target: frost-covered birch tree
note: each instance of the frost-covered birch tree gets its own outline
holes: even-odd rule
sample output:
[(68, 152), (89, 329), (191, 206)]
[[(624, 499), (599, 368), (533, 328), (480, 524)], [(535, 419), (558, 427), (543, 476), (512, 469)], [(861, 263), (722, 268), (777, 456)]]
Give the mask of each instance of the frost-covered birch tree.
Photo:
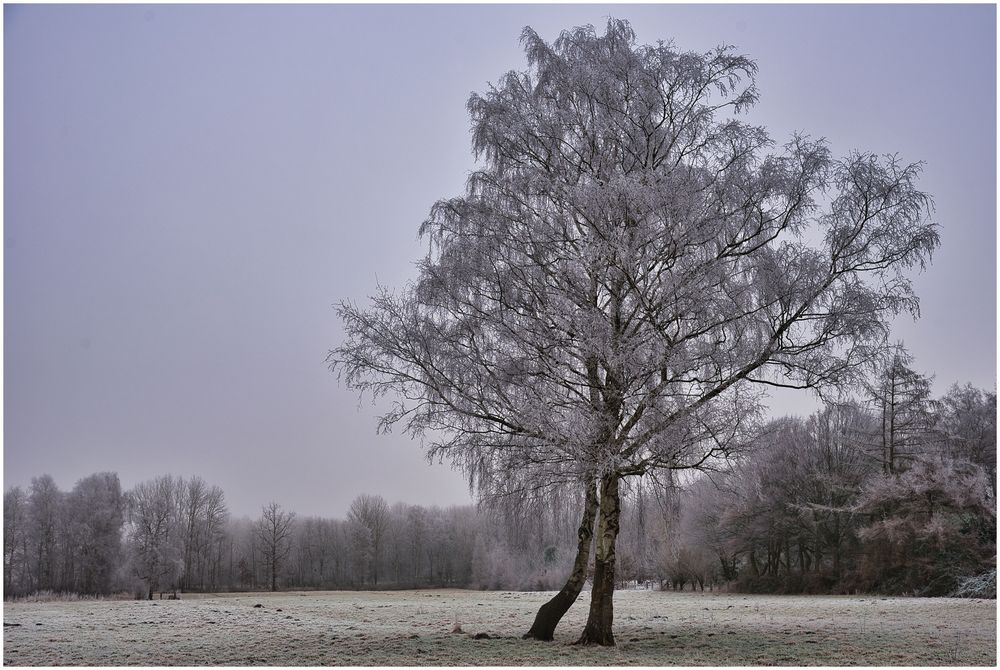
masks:
[[(564, 32), (550, 45), (528, 27), (521, 36), (529, 67), (508, 73), (468, 102), (478, 169), (470, 176), (465, 195), (436, 203), (419, 231), (430, 248), (415, 282), (397, 291), (380, 287), (368, 306), (339, 305), (347, 337), (328, 360), (349, 386), (376, 397), (390, 394), (396, 401), (378, 422), (382, 430), (398, 424), (425, 440), (430, 457), (449, 457), (481, 488), (512, 475), (539, 487), (574, 483), (587, 493), (580, 533), (596, 519), (594, 585), (582, 643), (614, 644), (612, 595), (622, 479), (662, 468), (696, 468), (724, 455), (761, 400), (759, 389), (767, 385), (811, 389), (844, 382), (886, 345), (889, 318), (918, 306), (905, 270), (926, 264), (939, 238), (929, 219), (930, 198), (915, 187), (921, 166), (864, 152), (835, 158), (824, 141), (798, 135), (777, 147), (764, 129), (736, 119), (757, 101), (756, 63), (727, 46), (703, 53), (680, 52), (669, 44), (639, 45), (628, 23), (611, 19), (603, 35), (588, 26)], [(560, 604), (546, 615), (549, 634), (565, 611)], [(591, 551), (581, 533), (580, 553)]]

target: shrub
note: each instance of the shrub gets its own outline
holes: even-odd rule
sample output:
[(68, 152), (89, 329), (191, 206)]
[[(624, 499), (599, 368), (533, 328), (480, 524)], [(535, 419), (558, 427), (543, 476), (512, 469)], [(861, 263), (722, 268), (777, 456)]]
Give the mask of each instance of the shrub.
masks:
[(954, 597), (996, 599), (996, 568), (980, 575), (962, 578), (959, 581), (959, 586), (950, 594)]

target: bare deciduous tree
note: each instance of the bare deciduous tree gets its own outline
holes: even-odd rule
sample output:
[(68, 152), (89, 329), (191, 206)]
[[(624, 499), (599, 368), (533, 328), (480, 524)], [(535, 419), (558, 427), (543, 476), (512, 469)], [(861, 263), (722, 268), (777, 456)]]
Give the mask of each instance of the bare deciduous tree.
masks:
[(31, 547), (32, 560), (36, 562), (36, 579), (35, 588), (39, 590), (53, 590), (57, 583), (58, 544), (60, 531), (62, 499), (63, 495), (50, 475), (43, 475), (32, 479), (30, 491), (28, 515), (29, 527), (29, 540)]
[(117, 474), (112, 472), (94, 473), (78, 481), (65, 499), (66, 527), (64, 589), (71, 592), (107, 594), (111, 591), (113, 575), (120, 564), (122, 553), (121, 542), (125, 511), (125, 501)]
[(377, 495), (362, 494), (353, 501), (348, 512), (348, 521), (356, 526), (363, 533), (366, 570), (371, 576), (373, 585), (377, 587), (379, 576), (379, 566), (383, 552), (384, 538), (389, 522), (389, 509), (384, 499)]
[(260, 551), (262, 555), (269, 578), (271, 592), (276, 591), (279, 570), (291, 549), (291, 534), (295, 513), (283, 511), (280, 505), (275, 502), (271, 502), (263, 508), (262, 515), (258, 521), (255, 530), (255, 537)]
[(994, 492), (996, 495), (996, 428), (997, 412), (996, 393), (978, 389), (969, 384), (962, 386), (955, 383), (938, 403), (935, 426), (938, 433), (943, 440), (945, 449), (950, 455), (968, 460), (984, 468)]
[(200, 586), (203, 590), (206, 585), (206, 571), (209, 588), (214, 590), (218, 581), (225, 545), (225, 522), (230, 517), (223, 490), (218, 486), (212, 486), (207, 490), (203, 516), (201, 520), (201, 535), (203, 539), (199, 556), (199, 566)]
[(168, 475), (136, 485), (127, 495), (127, 517), (130, 528), (129, 536), (130, 546), (133, 556), (133, 569), (136, 575), (145, 582), (149, 599), (153, 599), (153, 593), (161, 589), (164, 581), (172, 582), (181, 574), (182, 562), (182, 524), (179, 515), (178, 497), (183, 495), (183, 482)]
[(3, 532), (4, 593), (14, 593), (16, 581), (19, 592), (25, 590), (29, 579), (26, 573), (27, 565), (25, 560), (26, 536), (27, 496), (21, 487), (13, 487), (4, 494), (3, 507), (4, 511)]
[(210, 486), (200, 477), (195, 476), (183, 482), (178, 500), (180, 510), (179, 514), (183, 527), (184, 555), (183, 588), (188, 589), (196, 588), (205, 589), (206, 576), (211, 584), (214, 579), (219, 549), (218, 543), (222, 526), (228, 514), (223, 491), (217, 486)]
[(696, 468), (726, 453), (743, 419), (759, 400), (754, 385), (812, 388), (843, 382), (887, 343), (888, 319), (918, 303), (903, 270), (926, 263), (939, 241), (935, 226), (926, 221), (931, 199), (914, 186), (921, 167), (861, 152), (836, 160), (823, 142), (796, 135), (776, 154), (765, 153), (772, 143), (765, 130), (721, 115), (742, 112), (757, 100), (754, 62), (724, 46), (706, 54), (680, 53), (666, 44), (639, 46), (627, 22), (610, 20), (604, 36), (587, 27), (565, 32), (551, 45), (528, 28), (521, 34), (530, 69), (507, 74), (485, 93), (469, 98), (474, 150), (483, 167), (470, 176), (465, 196), (437, 202), (420, 231), (430, 246), (417, 283), (398, 294), (381, 288), (367, 309), (340, 304), (347, 337), (328, 359), (348, 385), (377, 397), (392, 392), (399, 399), (378, 422), (383, 430), (399, 422), (428, 441), (430, 456), (448, 456), (480, 483), (518, 470), (542, 485), (571, 482), (599, 486), (594, 586), (582, 643), (614, 644), (612, 601), (622, 479), (661, 469)]
[(203, 540), (201, 531), (202, 521), (208, 497), (208, 491), (206, 483), (200, 477), (194, 476), (183, 483), (178, 501), (181, 511), (180, 516), (183, 526), (184, 539), (183, 576), (183, 587), (189, 590), (193, 581), (196, 562), (200, 552)]

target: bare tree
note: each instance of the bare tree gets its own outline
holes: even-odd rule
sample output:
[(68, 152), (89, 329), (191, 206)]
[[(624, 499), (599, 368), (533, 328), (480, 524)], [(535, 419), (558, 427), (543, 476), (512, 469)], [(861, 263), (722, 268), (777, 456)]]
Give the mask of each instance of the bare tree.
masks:
[(348, 521), (356, 526), (364, 535), (364, 544), (366, 557), (367, 572), (371, 574), (373, 585), (377, 587), (379, 576), (379, 566), (383, 552), (385, 535), (389, 522), (389, 509), (384, 499), (377, 495), (362, 494), (353, 501), (348, 512)]
[[(691, 547), (698, 553), (709, 554), (723, 581), (730, 581), (736, 578), (737, 570), (737, 553), (734, 549), (731, 537), (722, 526), (722, 516), (732, 502), (732, 493), (721, 484), (726, 478), (711, 479), (707, 477), (701, 477), (693, 482), (680, 496), (676, 533), (679, 541), (673, 543)], [(666, 566), (668, 570), (675, 567), (671, 559), (676, 556), (675, 547), (670, 547), (666, 553)]]
[(110, 592), (113, 577), (122, 557), (122, 533), (125, 511), (125, 501), (117, 474), (112, 472), (94, 473), (78, 481), (65, 498), (64, 506), (67, 523), (66, 527), (64, 589), (71, 592), (105, 594)]
[(183, 587), (187, 589), (196, 588), (204, 589), (207, 575), (210, 583), (214, 581), (215, 565), (218, 561), (219, 543), (221, 528), (228, 514), (223, 491), (217, 486), (210, 486), (200, 477), (196, 476), (183, 482), (181, 494), (178, 500), (183, 528), (184, 554)]
[(341, 303), (346, 339), (328, 358), (347, 384), (374, 397), (393, 392), (399, 399), (378, 422), (383, 430), (399, 422), (429, 442), (429, 456), (448, 456), (479, 483), (519, 470), (541, 486), (562, 482), (599, 485), (594, 586), (582, 643), (614, 644), (612, 601), (622, 479), (660, 469), (696, 468), (724, 455), (759, 399), (758, 385), (810, 388), (845, 382), (886, 343), (889, 319), (902, 311), (916, 312), (917, 300), (903, 270), (926, 263), (938, 242), (936, 227), (926, 221), (931, 199), (914, 186), (921, 167), (858, 152), (836, 161), (823, 142), (796, 135), (776, 154), (764, 154), (772, 142), (765, 130), (720, 115), (743, 112), (757, 100), (754, 62), (726, 47), (705, 54), (679, 53), (666, 44), (639, 47), (627, 22), (611, 20), (604, 36), (587, 27), (564, 32), (551, 46), (529, 28), (521, 34), (530, 69), (507, 74), (485, 94), (470, 97), (474, 152), (484, 165), (469, 178), (466, 196), (437, 202), (420, 231), (430, 246), (417, 283), (399, 294), (381, 288), (368, 309)]
[(203, 515), (200, 522), (203, 540), (199, 557), (200, 588), (205, 589), (205, 573), (208, 572), (208, 586), (214, 591), (218, 579), (225, 542), (225, 523), (229, 516), (229, 512), (226, 504), (223, 490), (218, 486), (211, 486), (207, 491), (203, 508)]
[(881, 422), (879, 434), (880, 461), (885, 474), (895, 474), (927, 447), (932, 440), (931, 393), (931, 379), (915, 371), (911, 366), (913, 359), (900, 343), (888, 353), (885, 363), (877, 370), (875, 382), (869, 385), (869, 394)]
[(935, 427), (944, 442), (944, 448), (949, 455), (966, 459), (984, 468), (986, 472), (995, 496), (996, 492), (996, 428), (997, 412), (996, 393), (984, 391), (969, 384), (962, 386), (955, 383), (939, 401)]
[(55, 588), (57, 583), (58, 545), (61, 528), (62, 495), (51, 475), (43, 475), (32, 479), (30, 490), (28, 514), (29, 536), (32, 558), (36, 566), (36, 588), (40, 590), (50, 590)]
[(167, 475), (135, 486), (127, 495), (127, 517), (130, 529), (129, 542), (133, 557), (133, 572), (146, 583), (148, 599), (153, 599), (153, 593), (161, 589), (164, 581), (173, 581), (181, 574), (182, 560), (182, 539), (183, 527), (178, 514), (178, 498), (183, 495), (183, 481)]
[(28, 567), (26, 552), (27, 508), (27, 496), (22, 488), (14, 487), (5, 492), (3, 504), (4, 514), (3, 530), (4, 540), (3, 552), (4, 574), (4, 594), (15, 594), (15, 586), (17, 591), (27, 591), (28, 577), (27, 573)]
[(262, 555), (269, 578), (271, 591), (276, 591), (278, 574), (280, 568), (291, 549), (291, 535), (295, 513), (283, 511), (280, 505), (275, 502), (271, 502), (263, 508), (262, 515), (258, 521), (255, 530), (255, 537), (260, 551)]
[(832, 553), (832, 570), (836, 579), (842, 577), (846, 550), (855, 537), (859, 520), (852, 506), (864, 483), (873, 474), (871, 462), (864, 455), (864, 439), (878, 422), (855, 403), (832, 403), (811, 417), (805, 425), (811, 439), (805, 441), (800, 455), (806, 462), (800, 489), (798, 504), (807, 531), (812, 531), (812, 543), (808, 537), (808, 532), (799, 540), (800, 564), (805, 571), (811, 565), (816, 573), (823, 570), (825, 558)]
[(196, 562), (201, 552), (204, 539), (202, 535), (202, 522), (208, 497), (208, 491), (206, 483), (199, 477), (195, 476), (182, 483), (181, 495), (178, 501), (181, 508), (181, 518), (183, 525), (184, 541), (183, 574), (182, 587), (189, 590), (193, 584)]

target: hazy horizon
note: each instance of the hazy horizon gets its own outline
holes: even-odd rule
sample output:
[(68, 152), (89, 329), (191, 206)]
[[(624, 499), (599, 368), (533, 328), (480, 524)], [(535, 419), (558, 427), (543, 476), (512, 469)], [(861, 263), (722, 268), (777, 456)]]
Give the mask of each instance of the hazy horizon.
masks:
[[(459, 194), (472, 167), (466, 99), (507, 71), (526, 67), (517, 36), (527, 24), (551, 41), (560, 30), (587, 23), (602, 27), (610, 14), (630, 21), (641, 43), (672, 39), (679, 48), (701, 51), (729, 42), (758, 62), (761, 100), (750, 116), (781, 145), (795, 130), (827, 138), (837, 156), (854, 149), (898, 154), (902, 162), (926, 161), (919, 187), (934, 196), (942, 243), (927, 271), (913, 275), (923, 319), (899, 322), (893, 336), (906, 342), (918, 371), (935, 374), (934, 394), (965, 382), (994, 391), (996, 382), (996, 6), (721, 5), (165, 6), (4, 6), (4, 487), (29, 484), (31, 477), (49, 472), (63, 491), (93, 471), (116, 471), (124, 489), (161, 474), (196, 475), (223, 488), (233, 516), (256, 516), (271, 499), (302, 515), (342, 516), (357, 494), (379, 494), (390, 502), (445, 506), (471, 502), (463, 476), (445, 464), (427, 465), (421, 447), (402, 434), (375, 435), (376, 409), (339, 384), (324, 360), (343, 335), (332, 304), (342, 300), (364, 301), (379, 283), (396, 288), (415, 276), (414, 264), (424, 251), (416, 232), (435, 200)], [(782, 392), (772, 414), (808, 413), (815, 404), (807, 395)]]

